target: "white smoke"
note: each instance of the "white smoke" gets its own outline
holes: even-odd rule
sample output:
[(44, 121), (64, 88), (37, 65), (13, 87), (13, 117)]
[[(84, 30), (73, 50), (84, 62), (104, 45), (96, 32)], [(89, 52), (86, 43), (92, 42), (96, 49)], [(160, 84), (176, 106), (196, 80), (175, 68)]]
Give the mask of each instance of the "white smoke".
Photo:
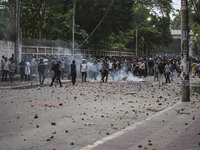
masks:
[[(116, 70), (114, 74), (114, 81), (112, 77), (112, 73), (113, 72), (109, 71), (108, 79), (108, 82), (143, 82), (145, 81), (141, 78), (135, 77), (132, 72), (128, 72), (128, 74), (125, 69), (118, 70)], [(60, 48), (59, 51), (63, 51), (64, 55), (64, 56), (68, 56), (68, 63), (71, 64), (73, 60), (75, 60), (77, 68), (79, 78), (80, 76), (81, 78), (80, 69), (80, 64), (82, 63), (82, 59), (85, 59), (84, 55), (80, 53), (79, 54), (75, 54), (73, 59), (71, 53), (72, 55), (72, 53), (71, 49), (63, 48), (65, 49)], [(92, 82), (100, 82), (101, 80), (101, 73), (99, 72), (97, 72), (97, 68), (95, 68), (94, 64), (93, 64), (95, 60), (96, 62), (98, 61), (93, 58), (92, 62), (91, 60), (87, 61), (87, 68), (88, 66), (87, 73), (87, 78), (91, 78), (91, 77), (92, 72), (96, 71), (97, 74), (96, 81), (93, 76), (92, 79), (89, 81)]]
[[(112, 80), (111, 73), (110, 71), (108, 77), (108, 82), (142, 82), (146, 81), (141, 78), (135, 77), (132, 72), (126, 73), (126, 72), (125, 70), (121, 70), (117, 72), (116, 71), (114, 78), (114, 80)], [(97, 78), (97, 80), (92, 79), (90, 82), (99, 82), (101, 81), (101, 77), (100, 74)]]

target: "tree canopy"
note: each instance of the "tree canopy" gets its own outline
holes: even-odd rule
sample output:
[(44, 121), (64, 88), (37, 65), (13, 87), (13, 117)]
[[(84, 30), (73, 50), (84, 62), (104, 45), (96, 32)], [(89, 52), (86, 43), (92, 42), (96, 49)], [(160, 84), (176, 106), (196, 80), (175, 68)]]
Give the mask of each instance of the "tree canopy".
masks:
[[(170, 13), (172, 10), (172, 0), (167, 1), (165, 0), (150, 0), (146, 1), (130, 0), (64, 0), (25, 0), (21, 0), (21, 26), (23, 38), (29, 38), (53, 40), (61, 40), (71, 42), (72, 36), (73, 3), (76, 2), (75, 19), (75, 39), (77, 44), (83, 44), (84, 47), (96, 49), (109, 49), (115, 47), (123, 50), (126, 49), (135, 50), (135, 41), (136, 27), (140, 26), (138, 30), (138, 49), (144, 52), (150, 52), (155, 50), (153, 49), (159, 49), (168, 45), (171, 40), (170, 29)], [(149, 17), (153, 19), (149, 22), (145, 20)], [(6, 28), (3, 28), (3, 32), (5, 33)]]

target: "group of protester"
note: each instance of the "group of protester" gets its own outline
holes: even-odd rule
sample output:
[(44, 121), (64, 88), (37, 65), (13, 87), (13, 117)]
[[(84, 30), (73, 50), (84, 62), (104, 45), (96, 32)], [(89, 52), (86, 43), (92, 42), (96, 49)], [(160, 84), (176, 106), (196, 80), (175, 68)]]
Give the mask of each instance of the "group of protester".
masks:
[[(98, 77), (103, 82), (107, 82), (109, 75), (113, 81), (118, 76), (122, 74), (126, 76), (126, 74), (132, 74), (139, 77), (154, 76), (154, 81), (158, 80), (160, 84), (165, 79), (165, 83), (172, 82), (174, 76), (180, 75), (181, 71), (181, 65), (179, 57), (164, 57), (142, 58), (120, 57), (92, 57), (85, 59), (70, 60), (69, 58), (64, 57), (60, 59), (56, 57), (54, 58), (49, 58), (45, 56), (39, 59), (31, 58), (33, 59), (27, 58), (23, 58), (19, 64), (19, 68), (20, 76), (21, 81), (26, 80), (30, 80), (31, 73), (39, 74), (39, 81), (42, 86), (47, 75), (47, 74), (51, 74), (52, 81), (50, 86), (52, 86), (55, 80), (59, 81), (61, 88), (62, 84), (60, 78), (64, 79), (64, 76), (67, 75), (67, 78), (72, 80), (72, 84), (75, 85), (77, 76), (81, 76), (82, 82), (86, 82), (88, 76), (96, 81)], [(9, 60), (3, 55), (1, 62), (1, 70), (2, 82), (7, 80), (7, 75), (10, 74), (10, 81), (13, 82), (13, 77), (16, 67), (13, 55)], [(198, 76), (200, 77), (200, 61), (196, 60), (192, 60), (190, 64), (191, 72), (193, 77)]]
[(1, 82), (7, 81), (7, 76), (9, 75), (11, 83), (12, 82), (13, 82), (14, 71), (15, 71), (16, 66), (14, 62), (14, 58), (12, 54), (12, 56), (9, 60), (7, 57), (3, 56), (2, 55), (1, 64)]

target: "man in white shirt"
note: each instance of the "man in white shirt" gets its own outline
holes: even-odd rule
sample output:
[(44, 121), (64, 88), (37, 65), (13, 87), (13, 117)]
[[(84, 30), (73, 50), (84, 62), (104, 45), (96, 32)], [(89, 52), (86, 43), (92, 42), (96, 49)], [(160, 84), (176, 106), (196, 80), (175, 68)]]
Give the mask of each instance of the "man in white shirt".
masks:
[(48, 69), (48, 60), (46, 56), (45, 56), (43, 60), (44, 61), (45, 69), (45, 73), (47, 73)]
[(87, 74), (87, 63), (85, 59), (82, 59), (82, 63), (80, 65), (80, 71), (82, 74), (82, 82), (86, 82)]

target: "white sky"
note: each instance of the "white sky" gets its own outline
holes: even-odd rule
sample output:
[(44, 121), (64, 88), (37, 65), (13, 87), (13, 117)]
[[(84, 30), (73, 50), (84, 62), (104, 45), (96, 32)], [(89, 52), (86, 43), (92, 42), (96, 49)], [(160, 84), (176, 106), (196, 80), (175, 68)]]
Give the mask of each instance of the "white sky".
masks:
[(175, 9), (180, 9), (181, 7), (181, 0), (173, 0), (174, 5), (173, 3), (173, 5)]
[[(172, 4), (175, 9), (179, 9), (180, 11), (181, 7), (181, 0), (172, 0), (173, 2), (173, 4)], [(174, 19), (174, 16), (172, 14), (170, 15), (172, 20)]]

